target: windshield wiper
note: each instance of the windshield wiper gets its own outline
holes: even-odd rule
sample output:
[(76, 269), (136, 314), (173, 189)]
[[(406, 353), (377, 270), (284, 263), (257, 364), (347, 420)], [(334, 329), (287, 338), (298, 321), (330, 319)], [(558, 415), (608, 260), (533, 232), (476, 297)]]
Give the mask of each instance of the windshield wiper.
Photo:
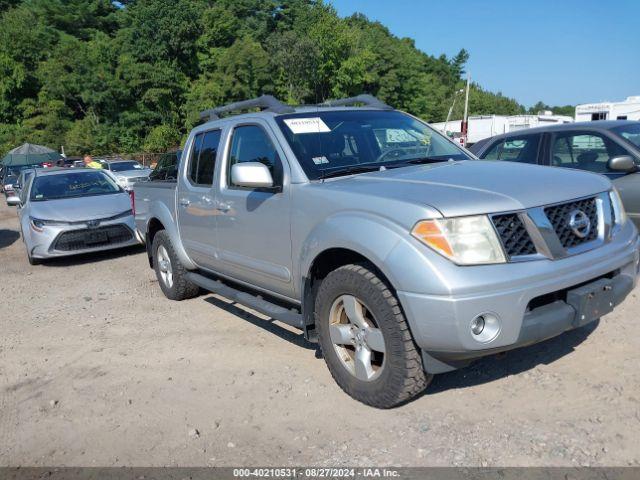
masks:
[(321, 171), (321, 180), (328, 178), (346, 175), (376, 171), (380, 171), (381, 165), (370, 165), (353, 165), (351, 166), (333, 169), (330, 171), (325, 170)]
[(451, 158), (431, 157), (421, 157), (419, 158), (415, 158), (391, 164), (385, 166), (390, 169), (395, 168), (405, 167), (410, 165), (425, 164), (435, 163), (448, 162)]

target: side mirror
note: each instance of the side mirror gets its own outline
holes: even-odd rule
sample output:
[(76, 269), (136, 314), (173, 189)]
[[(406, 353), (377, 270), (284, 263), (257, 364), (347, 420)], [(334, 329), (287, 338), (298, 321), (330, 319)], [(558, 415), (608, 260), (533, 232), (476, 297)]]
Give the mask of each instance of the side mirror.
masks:
[(273, 179), (269, 170), (264, 164), (257, 162), (247, 162), (243, 163), (237, 163), (232, 166), (231, 173), (231, 180), (234, 185), (242, 187), (257, 188), (266, 188), (273, 187)]
[(8, 206), (19, 206), (21, 203), (21, 201), (19, 197), (14, 195), (7, 197), (6, 202)]
[(628, 155), (612, 157), (608, 162), (608, 169), (619, 172), (626, 172), (628, 173), (636, 171), (638, 167), (637, 166), (632, 156)]

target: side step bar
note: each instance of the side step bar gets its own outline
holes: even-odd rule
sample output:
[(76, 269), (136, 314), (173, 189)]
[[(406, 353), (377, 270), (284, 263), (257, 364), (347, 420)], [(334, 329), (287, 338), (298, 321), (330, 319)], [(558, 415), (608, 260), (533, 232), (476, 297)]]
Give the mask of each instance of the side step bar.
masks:
[(263, 298), (229, 286), (218, 280), (214, 280), (203, 275), (193, 272), (189, 272), (186, 276), (188, 280), (204, 289), (246, 306), (272, 318), (300, 329), (303, 329), (303, 318), (302, 314), (284, 307), (268, 301)]

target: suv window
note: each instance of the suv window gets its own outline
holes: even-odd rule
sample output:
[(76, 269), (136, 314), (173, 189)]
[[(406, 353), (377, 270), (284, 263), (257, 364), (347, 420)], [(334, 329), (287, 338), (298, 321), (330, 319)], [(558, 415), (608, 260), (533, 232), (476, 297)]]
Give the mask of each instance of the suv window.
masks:
[(229, 185), (233, 185), (231, 178), (231, 169), (234, 164), (246, 162), (260, 162), (267, 166), (274, 180), (274, 185), (279, 185), (282, 181), (282, 166), (277, 152), (273, 144), (264, 130), (260, 127), (256, 125), (246, 125), (237, 127), (233, 130), (231, 147), (227, 167), (227, 176)]
[(629, 154), (623, 148), (605, 136), (595, 133), (564, 133), (556, 136), (553, 144), (552, 155), (552, 165), (555, 166), (585, 170), (597, 173), (609, 173), (608, 164), (609, 159), (617, 156)]
[(196, 135), (188, 169), (188, 176), (191, 182), (196, 185), (211, 186), (213, 182), (214, 169), (218, 147), (221, 135), (221, 130), (214, 130)]
[(538, 148), (541, 135), (528, 135), (526, 136), (508, 138), (493, 145), (482, 158), (486, 160), (498, 160), (537, 164)]

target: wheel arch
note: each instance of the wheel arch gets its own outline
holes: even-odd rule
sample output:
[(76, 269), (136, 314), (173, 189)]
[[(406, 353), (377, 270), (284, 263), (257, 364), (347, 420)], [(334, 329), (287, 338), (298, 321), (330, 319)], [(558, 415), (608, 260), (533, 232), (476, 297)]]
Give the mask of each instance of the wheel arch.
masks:
[(163, 230), (167, 232), (177, 255), (186, 269), (195, 269), (196, 265), (190, 259), (183, 246), (179, 233), (176, 221), (166, 205), (162, 203), (156, 202), (153, 206), (149, 214), (145, 229), (145, 240), (150, 266), (153, 267), (153, 257), (152, 252), (153, 238), (159, 231)]

